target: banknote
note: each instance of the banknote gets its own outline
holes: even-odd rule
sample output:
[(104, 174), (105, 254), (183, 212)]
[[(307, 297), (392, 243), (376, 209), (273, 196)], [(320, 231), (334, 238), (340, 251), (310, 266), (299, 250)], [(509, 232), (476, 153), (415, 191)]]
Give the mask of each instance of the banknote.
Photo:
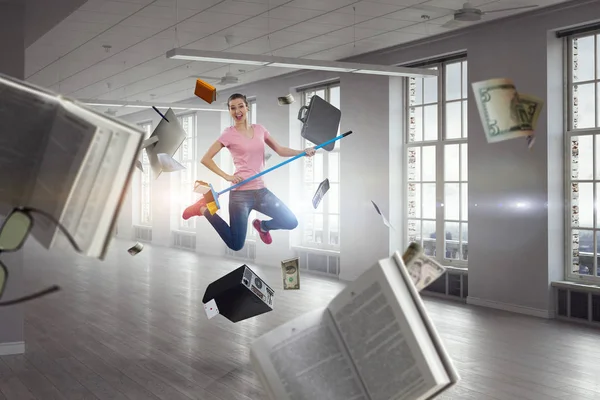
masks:
[(422, 247), (418, 243), (412, 242), (403, 255), (403, 260), (405, 265), (414, 284), (419, 292), (428, 286), (441, 276), (445, 272), (445, 268), (436, 261), (425, 255)]
[(288, 94), (288, 95), (280, 97), (278, 97), (278, 101), (279, 105), (287, 105), (292, 104), (295, 100), (292, 94)]
[(537, 121), (544, 101), (529, 95), (520, 95), (511, 79), (503, 78), (498, 78), (473, 83), (472, 86), (476, 103), (488, 142), (492, 143), (522, 137), (533, 135), (534, 125)]
[[(537, 124), (538, 119), (544, 104), (543, 100), (534, 96), (527, 94), (518, 94), (520, 103), (524, 110), (527, 121), (531, 126), (533, 131), (535, 131)], [(532, 133), (526, 137), (529, 150), (532, 148), (535, 142), (535, 137), (533, 133)]]
[(128, 249), (128, 253), (133, 256), (136, 255), (143, 250), (144, 246), (140, 243), (138, 241), (135, 245)]
[(292, 258), (294, 259), (285, 260), (281, 262), (283, 281), (283, 289), (286, 290), (300, 289), (299, 258)]

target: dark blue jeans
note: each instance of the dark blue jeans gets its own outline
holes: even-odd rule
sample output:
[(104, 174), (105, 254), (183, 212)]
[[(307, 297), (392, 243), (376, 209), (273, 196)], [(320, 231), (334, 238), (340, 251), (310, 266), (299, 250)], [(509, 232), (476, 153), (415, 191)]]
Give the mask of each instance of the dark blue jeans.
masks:
[(267, 231), (274, 230), (292, 230), (296, 228), (298, 224), (297, 218), (288, 207), (267, 188), (255, 190), (234, 190), (229, 193), (229, 204), (230, 226), (217, 214), (211, 215), (207, 209), (204, 213), (204, 215), (224, 241), (229, 248), (235, 251), (240, 251), (244, 246), (247, 232), (249, 213), (254, 210), (272, 218), (271, 220), (266, 220), (262, 222), (262, 229)]

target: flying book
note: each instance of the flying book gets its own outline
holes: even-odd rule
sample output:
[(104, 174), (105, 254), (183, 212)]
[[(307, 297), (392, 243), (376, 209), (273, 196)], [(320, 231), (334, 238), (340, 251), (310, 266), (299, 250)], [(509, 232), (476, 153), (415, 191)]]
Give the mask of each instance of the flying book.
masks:
[(210, 84), (200, 79), (197, 79), (194, 94), (205, 101), (210, 104), (217, 100), (217, 95), (216, 88)]
[[(0, 182), (0, 202), (6, 206), (28, 206), (47, 212), (61, 222), (74, 238), (84, 255), (100, 259), (104, 259), (115, 229), (116, 221), (142, 146), (144, 132), (132, 125), (87, 107), (81, 103), (0, 73)], [(38, 215), (31, 234), (43, 247), (52, 248), (60, 234), (56, 224)]]
[(419, 400), (432, 399), (456, 384), (460, 379), (429, 316), (399, 252), (395, 252), (390, 258), (381, 260), (348, 285), (325, 308), (317, 309), (278, 327), (259, 338), (252, 344), (250, 354), (254, 368), (271, 400)]

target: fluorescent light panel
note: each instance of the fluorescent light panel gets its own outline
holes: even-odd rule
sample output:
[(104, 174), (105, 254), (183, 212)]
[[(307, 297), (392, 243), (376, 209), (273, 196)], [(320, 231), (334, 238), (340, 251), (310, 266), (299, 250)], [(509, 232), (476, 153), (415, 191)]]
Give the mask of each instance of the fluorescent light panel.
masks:
[(343, 62), (282, 57), (248, 54), (230, 53), (215, 51), (203, 51), (191, 49), (174, 48), (166, 53), (166, 57), (172, 59), (182, 59), (194, 61), (198, 61), (247, 64), (252, 65), (260, 65), (272, 67), (292, 68), (344, 72), (379, 75), (417, 77), (427, 77), (438, 76), (438, 71), (429, 69), (390, 66)]
[(213, 108), (199, 107), (196, 105), (179, 103), (167, 104), (160, 104), (144, 102), (127, 102), (111, 101), (93, 100), (79, 99), (76, 101), (89, 106), (112, 107), (137, 108), (151, 108), (153, 107), (177, 110), (209, 111), (220, 112), (228, 112), (228, 110), (224, 110), (220, 108)]

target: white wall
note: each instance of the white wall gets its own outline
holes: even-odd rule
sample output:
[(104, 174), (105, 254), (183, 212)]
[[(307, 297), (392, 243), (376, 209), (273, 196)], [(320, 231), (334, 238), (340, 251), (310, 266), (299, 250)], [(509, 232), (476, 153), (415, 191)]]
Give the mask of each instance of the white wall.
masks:
[[(468, 77), (469, 83), (494, 77), (512, 77), (520, 91), (544, 98), (546, 102), (537, 127), (535, 148), (529, 153), (524, 141), (515, 140), (494, 144), (486, 143), (475, 102), (469, 101), (469, 291), (471, 303), (510, 309), (542, 316), (551, 315), (553, 310), (550, 281), (562, 278), (564, 269), (563, 200), (562, 62), (561, 43), (549, 31), (591, 21), (592, 16), (600, 16), (600, 1), (573, 1), (561, 5), (475, 26), (381, 52), (355, 57), (351, 61), (378, 63), (388, 65), (408, 63), (463, 51), (468, 52)], [(398, 135), (402, 130), (400, 108), (402, 93), (399, 81), (380, 77), (341, 74), (342, 131), (352, 129), (354, 134), (345, 139), (341, 156), (341, 278), (353, 279), (373, 263), (401, 246), (403, 232), (388, 232), (375, 215), (369, 202), (372, 198), (390, 216), (392, 224), (399, 227), (405, 208), (400, 184), (402, 148)], [(300, 72), (233, 89), (249, 96), (255, 96), (259, 105), (258, 122), (264, 124), (284, 146), (298, 139), (295, 115), (276, 104), (276, 97), (287, 94), (291, 88), (336, 77), (332, 73)], [(277, 266), (279, 261), (290, 254), (288, 232), (275, 232), (273, 246), (258, 244), (258, 263)], [(268, 187), (287, 203), (296, 187), (289, 174), (297, 165), (291, 165), (265, 176)], [(525, 210), (513, 208), (512, 203), (525, 200), (531, 206)], [(225, 91), (220, 94), (225, 99), (232, 91)]]

